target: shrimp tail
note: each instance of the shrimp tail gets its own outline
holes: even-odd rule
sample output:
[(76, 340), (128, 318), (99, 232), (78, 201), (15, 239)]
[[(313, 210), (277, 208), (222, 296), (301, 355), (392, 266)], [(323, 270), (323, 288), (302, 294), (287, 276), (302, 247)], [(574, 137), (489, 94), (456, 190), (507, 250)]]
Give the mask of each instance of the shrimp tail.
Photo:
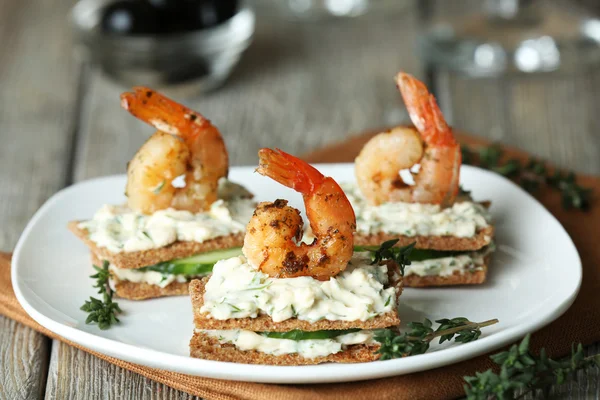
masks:
[[(202, 115), (147, 87), (134, 87), (132, 92), (126, 92), (121, 94), (121, 106), (139, 119), (164, 132), (184, 138), (187, 141), (194, 141), (203, 128), (207, 128), (212, 126), (211, 122)], [(189, 129), (190, 121), (197, 125), (197, 129)]]
[(401, 93), (411, 120), (427, 144), (437, 146), (455, 146), (456, 142), (452, 133), (446, 122), (434, 96), (428, 90), (424, 84), (411, 75), (403, 72), (399, 72), (396, 77), (396, 84)]
[(267, 176), (285, 186), (307, 195), (313, 193), (324, 182), (325, 178), (319, 171), (307, 163), (279, 149), (273, 150), (268, 148), (264, 148), (259, 151), (259, 166), (256, 171), (262, 175)]

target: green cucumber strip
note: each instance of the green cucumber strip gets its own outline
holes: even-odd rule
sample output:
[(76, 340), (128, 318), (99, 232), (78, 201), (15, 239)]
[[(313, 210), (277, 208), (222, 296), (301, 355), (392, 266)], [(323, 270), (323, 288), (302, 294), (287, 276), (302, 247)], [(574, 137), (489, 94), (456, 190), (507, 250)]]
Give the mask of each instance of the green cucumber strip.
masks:
[[(471, 251), (441, 251), (425, 249), (417, 249), (413, 248), (407, 258), (411, 261), (420, 261), (448, 257), (469, 253)], [(371, 252), (379, 250), (379, 246), (354, 246), (354, 251), (360, 252), (361, 251), (369, 251)], [(391, 249), (395, 251), (395, 248)]]
[(162, 262), (157, 264), (145, 267), (139, 269), (140, 272), (151, 271), (159, 272), (165, 275), (179, 275), (192, 276), (205, 275), (210, 273), (215, 263), (221, 260), (241, 255), (242, 254), (241, 247), (232, 248), (212, 251), (185, 258)]
[(141, 271), (152, 271), (159, 272), (165, 275), (178, 275), (193, 276), (204, 275), (209, 274), (212, 270), (214, 264), (177, 264), (169, 262), (164, 262), (156, 265), (140, 268)]
[(214, 264), (218, 261), (242, 255), (242, 247), (233, 247), (235, 248), (221, 249), (203, 253), (189, 257), (170, 261), (170, 262), (180, 264)]
[(260, 335), (271, 338), (282, 339), (297, 340), (295, 341), (306, 340), (316, 340), (329, 339), (346, 334), (356, 332), (362, 329), (334, 330), (329, 330), (313, 331), (309, 332), (296, 329), (291, 331), (285, 332), (259, 332)]

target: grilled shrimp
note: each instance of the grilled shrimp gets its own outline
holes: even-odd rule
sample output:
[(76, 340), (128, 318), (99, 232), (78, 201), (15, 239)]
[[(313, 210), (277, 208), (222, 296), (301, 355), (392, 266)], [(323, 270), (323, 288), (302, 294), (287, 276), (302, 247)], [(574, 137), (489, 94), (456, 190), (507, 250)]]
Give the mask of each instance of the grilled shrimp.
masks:
[[(424, 84), (409, 74), (401, 72), (396, 76), (396, 83), (406, 104), (409, 115), (415, 127), (397, 127), (374, 136), (363, 148), (355, 161), (355, 173), (358, 185), (366, 199), (373, 205), (389, 202), (407, 202), (439, 204), (443, 206), (452, 205), (458, 193), (461, 158), (460, 146), (455, 139), (451, 129), (446, 123), (433, 95), (429, 93)], [(415, 185), (407, 185), (399, 175), (401, 170), (412, 168), (416, 164), (420, 164), (420, 169), (414, 175)]]
[(263, 202), (259, 204), (246, 229), (243, 252), (250, 263), (272, 277), (286, 278), (302, 276), (311, 276), (319, 280), (327, 280), (345, 269), (353, 253), (353, 234), (356, 228), (356, 221), (354, 211), (344, 192), (332, 178), (323, 176), (319, 171), (305, 162), (280, 150), (263, 149), (259, 151), (259, 167), (256, 171), (302, 194), (308, 219), (315, 237), (311, 244), (301, 243), (303, 231), (303, 221), (298, 210), (287, 205), (287, 201)]
[[(148, 214), (167, 207), (194, 212), (206, 211), (217, 198), (218, 180), (228, 175), (228, 154), (222, 137), (218, 129), (200, 114), (148, 88), (136, 87), (134, 91), (121, 94), (121, 106), (137, 117), (159, 130), (141, 147), (128, 166), (128, 178), (126, 190), (129, 208)], [(174, 184), (173, 179), (184, 175), (184, 185)]]

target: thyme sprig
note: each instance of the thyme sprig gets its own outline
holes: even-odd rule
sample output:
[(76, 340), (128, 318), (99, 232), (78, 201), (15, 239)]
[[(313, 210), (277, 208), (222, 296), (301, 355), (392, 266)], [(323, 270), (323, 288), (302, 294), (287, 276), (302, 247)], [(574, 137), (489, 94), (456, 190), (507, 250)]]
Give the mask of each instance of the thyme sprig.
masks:
[(525, 164), (516, 159), (505, 159), (502, 147), (496, 143), (491, 145), (479, 147), (475, 149), (465, 145), (461, 147), (462, 151), (463, 163), (479, 166), (515, 180), (521, 186), (526, 190), (532, 193), (536, 192), (541, 186), (546, 185), (558, 191), (561, 195), (563, 207), (567, 209), (576, 209), (585, 210), (589, 208), (592, 190), (579, 185), (573, 172), (567, 172), (556, 170), (552, 175), (544, 161), (531, 157)]
[(494, 319), (482, 322), (473, 322), (463, 317), (435, 320), (440, 324), (437, 329), (433, 329), (431, 320), (426, 319), (422, 322), (412, 322), (408, 324), (409, 331), (402, 333), (392, 329), (387, 329), (377, 330), (374, 336), (374, 340), (382, 344), (377, 351), (381, 355), (380, 360), (385, 360), (421, 354), (425, 353), (429, 348), (431, 342), (435, 339), (439, 337), (439, 344), (454, 339), (454, 342), (465, 343), (477, 340), (481, 334), (481, 328), (498, 323), (498, 319)]
[(508, 350), (491, 356), (492, 361), (500, 366), (500, 372), (496, 373), (491, 369), (484, 372), (478, 372), (473, 376), (464, 377), (466, 383), (464, 387), (466, 396), (469, 400), (506, 399), (514, 398), (517, 390), (524, 390), (519, 397), (531, 392), (541, 392), (547, 396), (552, 385), (564, 383), (569, 378), (575, 379), (578, 371), (594, 365), (600, 367), (600, 355), (585, 357), (582, 344), (573, 344), (570, 356), (560, 360), (554, 360), (548, 357), (545, 348), (541, 350), (539, 356), (532, 355), (529, 350), (530, 337), (529, 333), (519, 344), (515, 344)]
[(398, 243), (399, 239), (393, 239), (384, 242), (379, 246), (355, 246), (355, 251), (368, 251), (371, 253), (372, 265), (381, 263), (382, 261), (393, 260), (398, 265), (402, 275), (404, 276), (404, 268), (412, 263), (408, 258), (416, 244), (416, 241), (406, 246), (398, 247), (393, 247)]
[(109, 265), (108, 261), (103, 261), (103, 267), (93, 266), (97, 273), (89, 277), (96, 279), (96, 283), (93, 287), (98, 288), (98, 293), (103, 295), (103, 300), (92, 297), (81, 306), (81, 310), (89, 313), (85, 322), (88, 324), (97, 323), (100, 330), (105, 330), (120, 321), (115, 315), (122, 312), (117, 303), (112, 301), (113, 292), (109, 284), (109, 280), (110, 274), (108, 269)]

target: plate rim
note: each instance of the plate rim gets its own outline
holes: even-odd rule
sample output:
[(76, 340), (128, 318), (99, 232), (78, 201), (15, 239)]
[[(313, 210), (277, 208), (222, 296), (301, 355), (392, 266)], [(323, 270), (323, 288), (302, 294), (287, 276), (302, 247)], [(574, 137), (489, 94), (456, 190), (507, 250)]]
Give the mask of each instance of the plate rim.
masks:
[[(27, 301), (21, 286), (29, 288), (26, 282), (19, 282), (18, 271), (26, 239), (44, 214), (64, 196), (84, 185), (125, 178), (124, 174), (104, 176), (82, 181), (62, 189), (53, 195), (39, 208), (28, 222), (15, 247), (12, 260), (11, 277), (14, 292), (20, 304), (31, 317), (42, 326), (65, 339), (89, 350), (121, 360), (145, 366), (207, 378), (266, 383), (292, 383), (296, 384), (344, 382), (374, 379), (401, 375), (428, 370), (470, 359), (514, 342), (529, 332), (534, 332), (558, 318), (571, 306), (580, 290), (582, 281), (582, 267), (581, 258), (569, 234), (555, 216), (550, 213), (540, 202), (513, 182), (502, 176), (477, 167), (464, 165), (460, 167), (477, 173), (492, 174), (496, 177), (504, 180), (528, 196), (541, 208), (546, 215), (555, 221), (569, 240), (568, 245), (576, 257), (576, 265), (572, 269), (578, 274), (576, 288), (553, 309), (540, 314), (532, 323), (516, 325), (505, 329), (497, 334), (482, 337), (476, 341), (425, 354), (399, 359), (356, 364), (326, 364), (306, 366), (280, 366), (245, 364), (199, 359), (136, 346), (83, 331), (54, 320), (40, 312)], [(317, 169), (323, 167), (352, 167), (354, 163), (315, 163)], [(229, 171), (254, 169), (254, 166), (233, 166)], [(303, 370), (302, 376), (298, 376), (298, 367)], [(394, 368), (392, 363), (401, 364)]]

